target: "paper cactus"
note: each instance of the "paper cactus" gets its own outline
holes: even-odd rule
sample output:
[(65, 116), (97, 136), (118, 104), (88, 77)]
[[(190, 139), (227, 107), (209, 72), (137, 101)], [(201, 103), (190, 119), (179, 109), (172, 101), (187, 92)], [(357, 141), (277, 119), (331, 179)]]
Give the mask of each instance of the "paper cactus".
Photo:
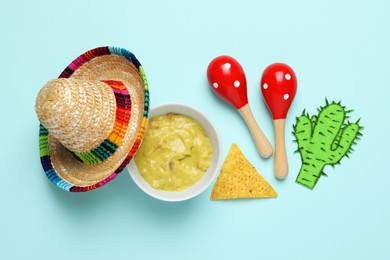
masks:
[(340, 163), (340, 161), (344, 156), (349, 157), (349, 154), (353, 151), (352, 147), (356, 142), (362, 136), (361, 131), (363, 127), (359, 125), (360, 119), (354, 123), (344, 122), (349, 118), (348, 114), (354, 110), (348, 110), (340, 103), (333, 102), (329, 103), (326, 99), (326, 106), (318, 108), (318, 115), (314, 115), (310, 117), (308, 113), (304, 110), (301, 116), (297, 117), (293, 133), (295, 135), (298, 146), (298, 151), (301, 155), (302, 165), (299, 173), (296, 182), (312, 189), (314, 188), (321, 175), (325, 175), (323, 170), (326, 165), (335, 165)]

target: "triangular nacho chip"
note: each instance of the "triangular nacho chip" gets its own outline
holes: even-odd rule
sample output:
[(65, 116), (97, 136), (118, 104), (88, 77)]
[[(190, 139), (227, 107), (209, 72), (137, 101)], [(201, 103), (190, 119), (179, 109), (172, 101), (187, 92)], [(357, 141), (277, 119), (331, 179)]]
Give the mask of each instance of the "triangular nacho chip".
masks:
[(218, 177), (211, 194), (211, 200), (233, 199), (244, 198), (275, 198), (279, 195), (272, 187), (256, 170), (245, 157), (237, 145), (233, 144), (224, 162), (219, 176)]

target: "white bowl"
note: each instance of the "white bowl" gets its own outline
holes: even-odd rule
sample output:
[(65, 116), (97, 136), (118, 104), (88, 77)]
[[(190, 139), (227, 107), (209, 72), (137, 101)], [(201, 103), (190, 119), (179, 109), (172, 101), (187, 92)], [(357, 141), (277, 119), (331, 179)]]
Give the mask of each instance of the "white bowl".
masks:
[(200, 123), (206, 132), (210, 140), (213, 151), (211, 162), (209, 167), (201, 179), (192, 186), (183, 191), (175, 192), (164, 191), (155, 189), (148, 184), (140, 174), (138, 170), (134, 159), (128, 164), (127, 168), (133, 180), (138, 186), (142, 190), (147, 194), (159, 200), (175, 202), (176, 201), (185, 201), (198, 195), (208, 188), (217, 175), (220, 167), (222, 155), (222, 147), (219, 135), (216, 130), (216, 129), (209, 119), (201, 112), (195, 108), (184, 104), (176, 103), (166, 103), (153, 107), (150, 112), (149, 118), (168, 113), (184, 114), (194, 119)]

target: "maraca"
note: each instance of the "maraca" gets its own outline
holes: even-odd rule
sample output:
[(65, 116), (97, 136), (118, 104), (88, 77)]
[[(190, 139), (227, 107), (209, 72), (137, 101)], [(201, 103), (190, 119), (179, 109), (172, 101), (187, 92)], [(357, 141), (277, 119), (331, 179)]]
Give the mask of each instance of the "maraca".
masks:
[(219, 56), (212, 60), (209, 65), (207, 71), (207, 77), (213, 91), (220, 97), (232, 105), (238, 110), (245, 121), (255, 142), (258, 152), (262, 157), (267, 158), (271, 156), (273, 152), (272, 146), (256, 122), (248, 103), (246, 80), (245, 74), (241, 66), (234, 58), (227, 56)]
[(288, 174), (288, 165), (285, 144), (284, 127), (285, 129), (285, 119), (291, 104), (295, 96), (297, 88), (297, 81), (296, 76), (292, 68), (285, 64), (281, 63), (275, 63), (268, 66), (264, 71), (261, 79), (261, 83), (260, 87), (265, 101), (268, 107), (273, 119), (275, 133), (276, 143), (274, 165), (274, 173), (277, 178), (284, 179)]

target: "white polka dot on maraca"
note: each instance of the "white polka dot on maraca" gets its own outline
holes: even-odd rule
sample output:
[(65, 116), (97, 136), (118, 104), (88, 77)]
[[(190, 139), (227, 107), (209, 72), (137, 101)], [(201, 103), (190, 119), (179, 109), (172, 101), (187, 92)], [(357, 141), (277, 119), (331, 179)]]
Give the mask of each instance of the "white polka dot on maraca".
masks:
[(263, 89), (267, 89), (268, 88), (268, 84), (266, 83), (263, 84)]
[(230, 69), (231, 68), (231, 64), (229, 63), (225, 63), (224, 66), (226, 69)]
[(240, 81), (236, 80), (235, 82), (234, 80), (234, 87), (238, 88), (240, 85)]
[(213, 87), (216, 88), (218, 88), (219, 84), (218, 86), (218, 83), (214, 82), (216, 83), (213, 83)]
[(291, 79), (291, 75), (287, 73), (286, 75), (285, 73), (285, 78), (286, 80), (290, 80)]
[(285, 94), (283, 97), (285, 101), (286, 100), (289, 99), (289, 94)]

